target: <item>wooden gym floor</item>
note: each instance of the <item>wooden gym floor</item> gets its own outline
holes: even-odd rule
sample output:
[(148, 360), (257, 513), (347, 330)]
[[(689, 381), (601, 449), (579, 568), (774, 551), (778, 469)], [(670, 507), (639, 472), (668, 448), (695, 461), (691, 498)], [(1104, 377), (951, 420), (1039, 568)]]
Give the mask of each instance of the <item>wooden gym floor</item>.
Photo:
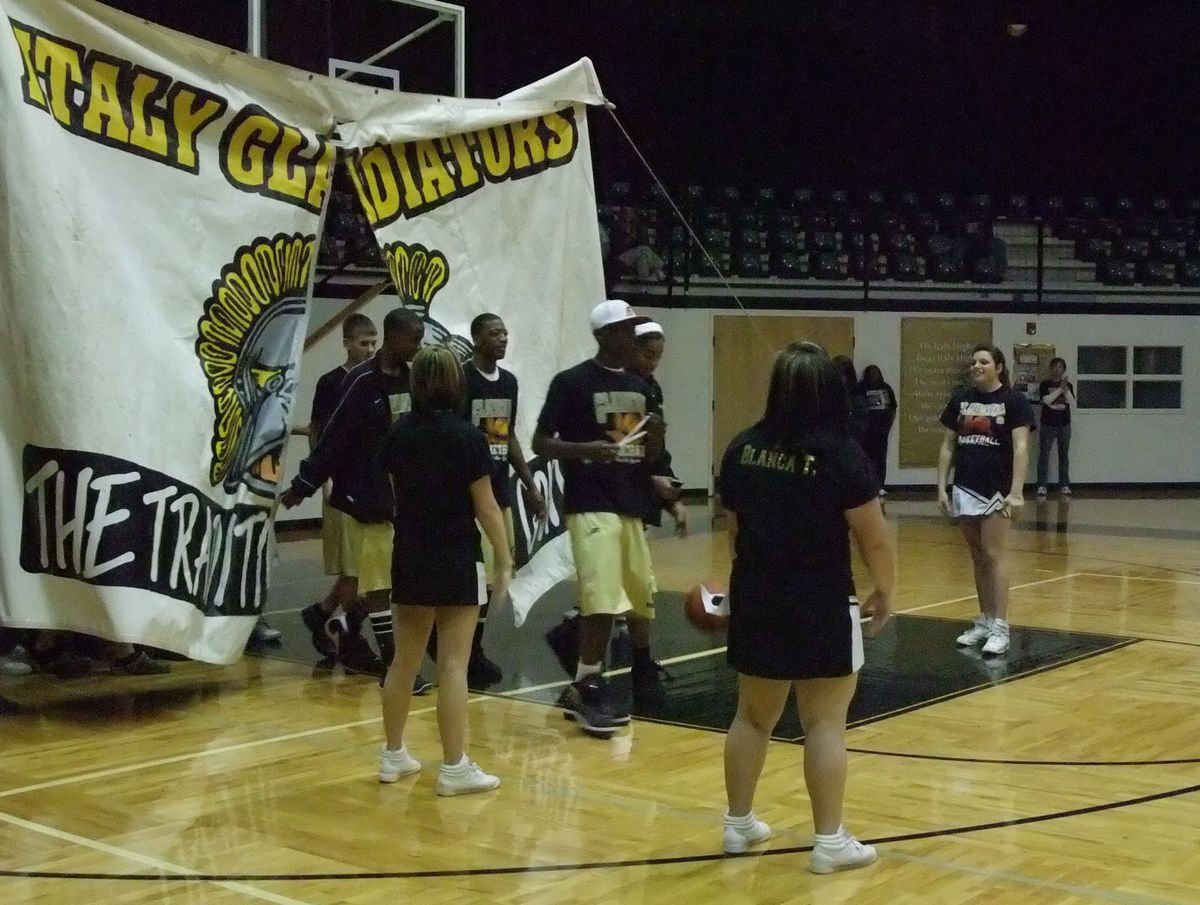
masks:
[(994, 664), (953, 649), (953, 636), (975, 608), (968, 558), (956, 530), (924, 500), (892, 501), (887, 510), (899, 533), (901, 576), (896, 626), (869, 646), (852, 732), (846, 823), (881, 850), (877, 866), (820, 878), (806, 872), (811, 825), (802, 779), (802, 730), (790, 714), (781, 722), (759, 790), (757, 809), (776, 831), (765, 852), (741, 859), (720, 856), (718, 824), (723, 805), (721, 749), (734, 688), (716, 640), (691, 630), (679, 613), (680, 594), (698, 580), (727, 570), (726, 546), (706, 505), (693, 508), (693, 535), (682, 542), (664, 533), (652, 542), (663, 592), (657, 645), (674, 676), (666, 705), (607, 742), (584, 737), (550, 705), (565, 679), (540, 637), (570, 601), (569, 587), (542, 601), (520, 632), (498, 622), (489, 627), (488, 651), (506, 670), (505, 682), (471, 701), (472, 756), (504, 780), (498, 793), (442, 800), (433, 791), (438, 749), (433, 695), (417, 701), (408, 744), (428, 765), (417, 777), (384, 787), (374, 777), (380, 730), (375, 682), (315, 665), (296, 611), (325, 590), (314, 539), (283, 544), (270, 607), (286, 642), (226, 668), (181, 663), (165, 678), (0, 679), (0, 692), (24, 708), (0, 723), (0, 903), (377, 903), (674, 902), (1037, 903), (1196, 903), (1200, 894), (1200, 499), (1078, 499), (1029, 505), (1011, 539), (1013, 652)]

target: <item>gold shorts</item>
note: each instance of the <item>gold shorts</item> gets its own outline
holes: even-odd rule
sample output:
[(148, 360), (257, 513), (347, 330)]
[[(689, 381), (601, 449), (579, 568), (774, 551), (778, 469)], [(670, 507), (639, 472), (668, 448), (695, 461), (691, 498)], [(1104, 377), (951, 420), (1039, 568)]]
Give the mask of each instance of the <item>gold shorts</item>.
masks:
[(613, 513), (600, 512), (568, 514), (567, 524), (580, 587), (580, 610), (583, 615), (618, 615), (631, 612), (640, 618), (653, 618), (656, 585), (643, 523), (640, 519)]
[[(494, 552), (488, 536), (480, 524), (479, 527), (486, 580), (489, 587), (493, 584), (494, 570)], [(515, 553), (515, 531), (512, 508), (506, 507), (502, 509), (502, 513), (510, 555)]]
[(326, 575), (339, 576), (344, 574), (343, 564), (349, 559), (349, 553), (346, 549), (346, 541), (343, 529), (343, 519), (348, 518), (342, 512), (330, 506), (327, 500), (322, 503), (322, 519), (321, 534), (324, 570)]
[(376, 591), (389, 590), (391, 586), (391, 563), (393, 548), (393, 528), (391, 522), (363, 523), (342, 512), (343, 557), (341, 574), (358, 579), (357, 594), (362, 595)]

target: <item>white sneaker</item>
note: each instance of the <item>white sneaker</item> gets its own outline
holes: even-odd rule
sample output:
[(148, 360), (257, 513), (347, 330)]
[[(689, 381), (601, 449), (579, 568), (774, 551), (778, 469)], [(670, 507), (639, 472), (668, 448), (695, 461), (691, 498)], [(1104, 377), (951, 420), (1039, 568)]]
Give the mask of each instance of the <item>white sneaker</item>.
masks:
[(741, 854), (746, 852), (749, 846), (763, 842), (770, 838), (771, 834), (770, 826), (757, 818), (753, 811), (748, 814), (739, 818), (730, 817), (727, 812), (724, 818), (723, 831), (723, 851), (728, 854)]
[(32, 673), (33, 669), (29, 663), (11, 654), (9, 655), (0, 655), (0, 675), (7, 676), (23, 676)]
[(1038, 486), (1036, 490), (1036, 496), (1040, 499), (1046, 499), (1048, 491), (1046, 486)]
[(496, 789), (500, 784), (499, 777), (485, 773), (479, 766), (464, 756), (458, 765), (449, 766), (444, 764), (440, 767), (436, 784), (436, 791), (439, 796), (451, 796), (489, 791)]
[(1068, 485), (1062, 485), (1060, 488), (1060, 495), (1064, 497), (1068, 497), (1072, 496), (1072, 488)]
[(817, 874), (829, 874), (837, 871), (864, 867), (874, 862), (877, 858), (877, 850), (872, 846), (862, 844), (842, 826), (837, 833), (831, 836), (815, 836), (809, 867), (810, 871)]
[(1008, 623), (1004, 620), (998, 618), (993, 620), (987, 640), (982, 649), (983, 654), (997, 655), (1006, 653), (1010, 646), (1010, 631)]
[(422, 767), (422, 763), (412, 757), (404, 746), (397, 750), (389, 749), (385, 746), (381, 752), (379, 768), (379, 781), (383, 783), (393, 783), (405, 776), (411, 775), (420, 771)]
[(973, 646), (985, 641), (991, 635), (991, 619), (981, 614), (975, 618), (973, 626), (958, 636), (955, 644), (962, 646)]

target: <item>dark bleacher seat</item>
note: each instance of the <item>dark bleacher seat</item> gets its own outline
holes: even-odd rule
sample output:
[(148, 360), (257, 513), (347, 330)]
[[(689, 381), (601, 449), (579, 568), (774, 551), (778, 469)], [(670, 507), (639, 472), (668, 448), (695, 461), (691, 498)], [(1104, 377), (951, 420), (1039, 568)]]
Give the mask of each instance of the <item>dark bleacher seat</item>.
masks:
[(870, 265), (869, 280), (878, 282), (889, 278), (889, 262), (887, 256), (875, 253), (870, 255), (851, 253), (848, 258), (847, 265), (848, 275), (852, 278), (863, 282), (867, 277), (868, 261)]
[(778, 200), (778, 194), (776, 189), (772, 187), (761, 187), (755, 191), (753, 203), (757, 206), (767, 208), (775, 206)]
[(1148, 260), (1142, 264), (1139, 270), (1139, 276), (1142, 283), (1148, 286), (1165, 286), (1174, 284), (1176, 280), (1176, 264), (1168, 261), (1158, 260)]
[(684, 203), (687, 208), (695, 209), (701, 207), (704, 203), (706, 194), (704, 186), (696, 184), (689, 184), (684, 191)]
[(830, 252), (823, 252), (810, 255), (810, 273), (814, 278), (826, 280), (835, 280), (846, 279), (848, 275), (848, 269), (847, 262), (840, 259), (837, 254)]
[(1150, 258), (1174, 264), (1181, 262), (1187, 258), (1187, 243), (1181, 239), (1160, 238), (1150, 241)]
[(706, 228), (715, 228), (728, 229), (730, 226), (730, 217), (728, 211), (718, 207), (710, 207), (703, 208), (703, 210), (700, 220), (701, 227)]
[(938, 221), (934, 215), (926, 211), (919, 211), (907, 218), (907, 229), (920, 240), (926, 239), (938, 232)]
[(954, 283), (963, 282), (964, 276), (962, 260), (954, 254), (927, 260), (927, 274), (929, 278), (937, 282), (947, 282)]
[(957, 249), (957, 245), (954, 239), (941, 233), (929, 236), (920, 243), (920, 250), (929, 258), (941, 258), (955, 254)]
[(1007, 197), (1004, 212), (1007, 217), (1016, 220), (1025, 220), (1032, 218), (1032, 211), (1028, 197), (1024, 195), (1014, 194)]
[(1171, 202), (1168, 198), (1160, 196), (1153, 199), (1151, 203), (1151, 210), (1160, 218), (1168, 214), (1171, 210)]
[(618, 180), (609, 184), (606, 194), (606, 200), (616, 204), (627, 205), (631, 203), (632, 193), (632, 188), (630, 182), (622, 180)]
[(882, 207), (884, 203), (884, 196), (881, 192), (875, 191), (869, 191), (864, 195), (862, 200), (863, 206), (869, 209)]
[(735, 229), (761, 229), (764, 225), (764, 212), (760, 209), (749, 207), (743, 207), (735, 211), (732, 220)]
[(767, 226), (774, 231), (795, 230), (800, 228), (801, 220), (800, 215), (795, 211), (787, 208), (775, 207), (767, 215)]
[(733, 247), (744, 250), (766, 251), (768, 234), (765, 230), (750, 228), (740, 228), (734, 231), (732, 238)]
[(1074, 208), (1075, 214), (1087, 220), (1095, 219), (1101, 215), (1101, 205), (1099, 199), (1094, 196), (1088, 195), (1080, 198), (1076, 201)]
[(920, 197), (916, 192), (905, 192), (900, 196), (899, 203), (899, 208), (906, 213), (919, 210), (922, 208)]
[(1113, 207), (1114, 215), (1121, 219), (1131, 218), (1135, 209), (1135, 205), (1132, 199), (1126, 196), (1116, 198)]
[(968, 197), (964, 205), (964, 216), (970, 220), (990, 220), (993, 216), (993, 205), (991, 196), (987, 194), (976, 194)]
[(847, 207), (850, 203), (850, 198), (849, 193), (843, 190), (834, 190), (829, 193), (828, 198), (828, 203), (832, 208), (837, 209)]
[(813, 194), (810, 188), (797, 188), (792, 191), (791, 196), (791, 203), (794, 208), (799, 209), (808, 209), (813, 203)]
[(771, 270), (773, 275), (788, 279), (801, 279), (809, 276), (808, 261), (808, 256), (794, 251), (779, 251), (771, 255)]
[(1132, 261), (1123, 261), (1108, 257), (1099, 263), (1097, 269), (1097, 280), (1105, 285), (1120, 286), (1131, 286), (1136, 283), (1137, 271), (1137, 264)]
[(734, 185), (724, 185), (718, 192), (716, 198), (717, 202), (722, 205), (728, 207), (735, 207), (739, 205), (741, 201), (741, 193), (739, 188)]
[(744, 249), (737, 252), (734, 257), (734, 271), (737, 276), (751, 278), (767, 278), (770, 274), (770, 265), (768, 256), (755, 250)]
[(1076, 240), (1075, 249), (1075, 258), (1081, 261), (1092, 263), (1097, 263), (1101, 260), (1110, 256), (1112, 249), (1112, 241), (1098, 236), (1083, 236)]
[(1146, 239), (1128, 238), (1122, 238), (1113, 244), (1112, 258), (1118, 261), (1144, 262), (1149, 256), (1149, 243)]
[(1064, 216), (1053, 224), (1052, 233), (1055, 238), (1071, 241), (1076, 241), (1089, 234), (1089, 222), (1083, 218), (1075, 216)]
[(769, 246), (776, 252), (782, 253), (793, 252), (805, 252), (805, 235), (797, 230), (780, 230), (769, 234)]
[(843, 249), (851, 254), (863, 255), (869, 252), (874, 254), (879, 252), (879, 242), (878, 235), (874, 233), (856, 232), (843, 234)]
[(888, 256), (888, 273), (894, 279), (902, 281), (918, 281), (925, 279), (925, 260), (917, 255), (909, 253), (898, 253)]
[(882, 236), (882, 249), (889, 254), (915, 254), (917, 250), (917, 244), (915, 238), (910, 234), (900, 231), (894, 231)]
[(711, 254), (720, 251), (729, 251), (732, 244), (732, 235), (730, 229), (718, 227), (705, 227), (701, 233), (701, 241)]
[(1158, 237), (1159, 231), (1159, 221), (1155, 218), (1147, 216), (1137, 216), (1126, 224), (1122, 231), (1124, 235), (1140, 239), (1150, 240)]
[(1179, 283), (1184, 286), (1200, 286), (1200, 259), (1190, 259), (1178, 265), (1177, 270), (1177, 278)]
[(830, 230), (819, 230), (808, 233), (806, 245), (810, 252), (821, 253), (831, 253), (835, 254), (841, 250), (837, 234)]
[(1042, 218), (1048, 222), (1053, 223), (1057, 222), (1064, 215), (1065, 205), (1063, 199), (1059, 196), (1048, 196), (1041, 199), (1037, 205), (1037, 212)]
[(971, 265), (971, 280), (976, 283), (992, 284), (1004, 282), (1004, 271), (999, 262), (994, 257), (984, 256), (974, 260)]
[(836, 217), (836, 221), (838, 229), (845, 232), (862, 230), (867, 220), (861, 210), (854, 208), (846, 208), (837, 212)]
[(659, 207), (665, 207), (669, 206), (667, 190), (657, 181), (652, 181), (646, 191), (643, 199), (647, 204)]

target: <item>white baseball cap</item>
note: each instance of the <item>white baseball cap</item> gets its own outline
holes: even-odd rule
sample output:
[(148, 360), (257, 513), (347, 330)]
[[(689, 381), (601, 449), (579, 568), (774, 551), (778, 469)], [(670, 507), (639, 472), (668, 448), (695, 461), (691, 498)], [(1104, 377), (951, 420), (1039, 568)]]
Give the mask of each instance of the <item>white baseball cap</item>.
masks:
[(645, 316), (640, 316), (626, 301), (610, 299), (600, 303), (593, 308), (590, 315), (591, 330), (594, 332), (616, 324), (629, 323), (636, 325), (649, 323), (651, 319)]
[(638, 324), (635, 328), (635, 335), (639, 337), (646, 335), (654, 335), (665, 336), (665, 333), (661, 325), (656, 322), (648, 321), (647, 322)]

